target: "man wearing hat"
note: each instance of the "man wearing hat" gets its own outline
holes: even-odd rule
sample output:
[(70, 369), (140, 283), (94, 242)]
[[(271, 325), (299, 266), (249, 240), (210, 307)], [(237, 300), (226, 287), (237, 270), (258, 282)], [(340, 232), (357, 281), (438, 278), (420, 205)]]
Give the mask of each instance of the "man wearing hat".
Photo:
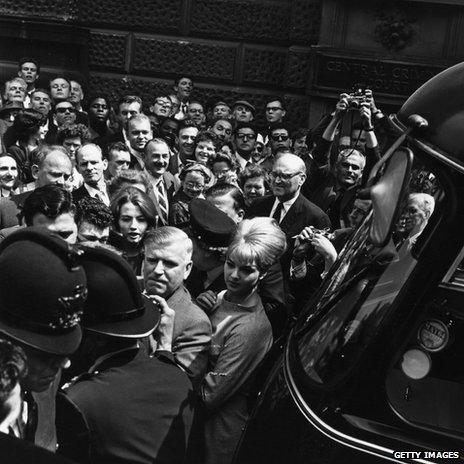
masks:
[(200, 294), (209, 290), (216, 293), (222, 289), (224, 279), (223, 270), (226, 250), (236, 230), (237, 226), (236, 222), (224, 212), (219, 209), (210, 202), (203, 199), (196, 199), (191, 202), (189, 207), (191, 227), (191, 237), (193, 245), (193, 268), (191, 273), (186, 281), (186, 287), (195, 299)]
[(244, 122), (248, 123), (252, 121), (256, 112), (255, 107), (246, 100), (239, 100), (234, 103), (232, 117), (238, 122)]
[(69, 366), (69, 357), (78, 347), (81, 340), (80, 317), (87, 292), (85, 272), (79, 263), (79, 255), (70, 245), (60, 238), (42, 229), (32, 227), (17, 231), (4, 240), (0, 246), (0, 329), (1, 335), (22, 348), (26, 354), (28, 371), (21, 383), (23, 403), (19, 419), (10, 425), (10, 434), (31, 442), (55, 452), (56, 446), (55, 415), (55, 395), (62, 368)]
[(202, 380), (207, 368), (209, 346), (211, 337), (211, 325), (208, 317), (198, 306), (193, 303), (190, 294), (184, 286), (184, 282), (189, 275), (192, 267), (192, 242), (184, 232), (174, 227), (160, 227), (147, 235), (144, 241), (145, 255), (143, 270), (145, 291), (149, 296), (156, 296), (164, 298), (167, 302), (168, 306), (174, 310), (175, 314), (173, 341), (173, 353), (177, 363), (184, 369), (195, 385)]
[[(65, 394), (60, 394), (57, 406), (57, 427), (60, 446), (59, 452), (78, 462), (105, 463), (151, 463), (155, 462), (179, 463), (184, 461), (191, 422), (191, 384), (187, 376), (175, 363), (171, 353), (173, 314), (163, 298), (159, 297), (148, 298), (140, 293), (136, 277), (130, 265), (113, 251), (97, 247), (85, 249), (82, 261), (87, 276), (88, 296), (84, 309), (82, 324), (84, 330), (82, 346), (76, 357), (87, 364), (85, 372), (63, 388)], [(145, 346), (137, 340), (149, 336), (155, 329), (160, 321), (161, 330), (156, 335), (159, 350), (156, 357), (150, 357)]]
[(0, 153), (4, 153), (7, 151), (5, 145), (4, 136), (8, 128), (12, 126), (15, 117), (20, 111), (24, 110), (24, 105), (20, 102), (9, 102), (0, 107)]

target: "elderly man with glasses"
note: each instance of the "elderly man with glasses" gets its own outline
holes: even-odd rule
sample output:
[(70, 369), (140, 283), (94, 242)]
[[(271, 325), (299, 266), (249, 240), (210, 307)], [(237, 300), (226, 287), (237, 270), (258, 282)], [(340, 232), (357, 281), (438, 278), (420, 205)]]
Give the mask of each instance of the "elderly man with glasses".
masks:
[(270, 174), (272, 195), (267, 196), (256, 199), (249, 209), (247, 217), (265, 216), (274, 218), (286, 234), (288, 245), (287, 251), (281, 261), (285, 278), (289, 276), (290, 262), (293, 251), (295, 237), (307, 226), (313, 226), (318, 229), (324, 229), (330, 227), (330, 221), (327, 215), (317, 206), (305, 198), (300, 192), (302, 186), (306, 178), (306, 171), (304, 162), (296, 155), (288, 153), (281, 155), (274, 163), (272, 170)]

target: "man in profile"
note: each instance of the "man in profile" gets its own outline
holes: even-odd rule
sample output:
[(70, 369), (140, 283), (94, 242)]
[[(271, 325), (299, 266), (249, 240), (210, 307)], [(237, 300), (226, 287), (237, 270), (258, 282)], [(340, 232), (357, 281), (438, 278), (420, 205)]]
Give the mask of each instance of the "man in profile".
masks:
[(184, 282), (189, 275), (192, 267), (192, 242), (184, 232), (174, 227), (161, 227), (149, 233), (144, 242), (145, 254), (143, 272), (145, 291), (149, 296), (157, 296), (165, 299), (169, 307), (175, 311), (175, 316), (173, 338), (173, 353), (177, 363), (183, 367), (195, 385), (201, 381), (207, 367), (209, 345), (211, 336), (211, 325), (208, 317), (197, 305), (192, 302), (190, 294), (184, 286)]

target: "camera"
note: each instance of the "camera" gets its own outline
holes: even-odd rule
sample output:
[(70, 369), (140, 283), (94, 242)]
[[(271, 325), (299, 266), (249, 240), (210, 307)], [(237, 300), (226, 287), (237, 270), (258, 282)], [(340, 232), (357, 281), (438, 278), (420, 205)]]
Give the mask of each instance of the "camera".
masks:
[(351, 109), (356, 110), (360, 108), (362, 103), (366, 102), (367, 101), (367, 97), (365, 93), (365, 90), (361, 88), (358, 88), (348, 95), (348, 109)]
[(329, 231), (331, 230), (327, 229), (318, 229), (313, 226), (310, 226), (309, 228), (311, 233), (311, 237), (312, 239), (314, 235), (319, 234), (323, 236), (329, 240), (333, 240), (334, 236), (334, 234)]

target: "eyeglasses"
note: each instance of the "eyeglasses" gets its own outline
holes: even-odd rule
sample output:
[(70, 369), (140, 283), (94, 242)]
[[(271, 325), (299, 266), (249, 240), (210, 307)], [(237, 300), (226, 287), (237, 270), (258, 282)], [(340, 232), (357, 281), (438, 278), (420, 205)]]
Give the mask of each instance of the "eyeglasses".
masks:
[(172, 103), (170, 102), (165, 101), (161, 100), (156, 100), (155, 103), (160, 106), (163, 107), (168, 108), (172, 108)]
[(266, 110), (268, 112), (274, 112), (280, 110), (282, 110), (282, 107), (267, 107)]
[(188, 112), (192, 113), (196, 113), (203, 114), (204, 112), (204, 110), (202, 109), (197, 109), (192, 108), (188, 109)]
[(277, 142), (278, 141), (286, 141), (290, 138), (289, 137), (288, 135), (280, 134), (276, 134), (271, 136), (272, 140)]
[(297, 175), (301, 174), (301, 172), (297, 172), (292, 174), (290, 173), (278, 173), (273, 171), (270, 173), (270, 177), (275, 180), (278, 179), (282, 180), (283, 181), (288, 181), (290, 180)]
[(191, 182), (186, 182), (185, 181), (184, 186), (191, 189), (201, 190), (204, 189), (204, 184), (200, 184)]
[(72, 113), (76, 113), (76, 109), (71, 107), (60, 107), (55, 109), (56, 113), (61, 114), (63, 114), (67, 112)]
[(257, 137), (256, 136), (255, 134), (247, 134), (239, 133), (235, 136), (238, 138), (242, 140), (247, 139), (253, 140)]

